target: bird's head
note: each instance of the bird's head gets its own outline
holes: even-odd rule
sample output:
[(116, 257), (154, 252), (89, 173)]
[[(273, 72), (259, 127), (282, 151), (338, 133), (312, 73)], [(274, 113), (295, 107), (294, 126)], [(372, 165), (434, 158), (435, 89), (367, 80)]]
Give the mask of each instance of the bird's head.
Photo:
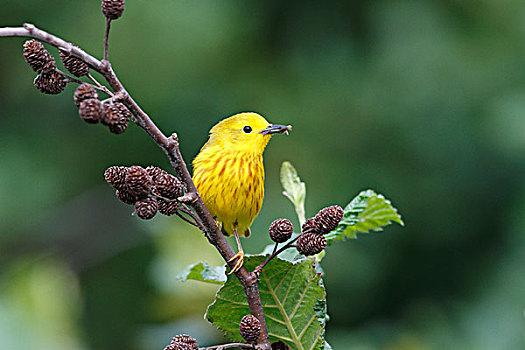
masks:
[(253, 112), (243, 112), (224, 119), (213, 127), (210, 131), (210, 139), (208, 144), (217, 145), (224, 147), (231, 147), (236, 150), (242, 150), (259, 152), (263, 152), (272, 135), (279, 133), (286, 133), (291, 130), (291, 126), (277, 125), (273, 125), (267, 122), (263, 116)]

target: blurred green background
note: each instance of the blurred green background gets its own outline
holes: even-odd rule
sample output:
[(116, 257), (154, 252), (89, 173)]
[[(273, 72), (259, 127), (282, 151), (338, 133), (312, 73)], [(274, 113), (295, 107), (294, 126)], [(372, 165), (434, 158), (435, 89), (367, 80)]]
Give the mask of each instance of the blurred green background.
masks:
[[(165, 133), (178, 132), (186, 161), (190, 162), (206, 139), (208, 129), (219, 120), (240, 111), (260, 111), (270, 122), (294, 124), (290, 137), (275, 137), (266, 152), (266, 196), (264, 206), (252, 229), (255, 235), (243, 243), (248, 253), (257, 253), (270, 241), (266, 229), (276, 217), (296, 218), (292, 207), (281, 194), (278, 176), (280, 162), (290, 159), (307, 185), (307, 214), (312, 215), (322, 206), (348, 203), (359, 191), (370, 187), (387, 196), (403, 215), (406, 227), (395, 226), (328, 249), (324, 265), (330, 316), (326, 337), (335, 349), (525, 349), (525, 2), (516, 0), (453, 1), (219, 1), (127, 0), (124, 16), (113, 23), (109, 55), (122, 82)], [(109, 165), (153, 164), (170, 169), (162, 151), (137, 127), (131, 126), (125, 134), (116, 137), (100, 126), (82, 123), (72, 100), (74, 85), (58, 96), (43, 96), (31, 84), (35, 75), (22, 59), (22, 38), (1, 38), (0, 51), (0, 349), (162, 349), (172, 336), (186, 331), (206, 345), (224, 341), (202, 317), (217, 288), (195, 282), (178, 282), (175, 277), (189, 264), (203, 259), (217, 265), (221, 260), (200, 233), (174, 218), (158, 217), (146, 223), (131, 215), (132, 207), (120, 203), (101, 175)], [(16, 26), (28, 21), (73, 42), (100, 58), (104, 25), (99, 1), (1, 1), (0, 26)]]

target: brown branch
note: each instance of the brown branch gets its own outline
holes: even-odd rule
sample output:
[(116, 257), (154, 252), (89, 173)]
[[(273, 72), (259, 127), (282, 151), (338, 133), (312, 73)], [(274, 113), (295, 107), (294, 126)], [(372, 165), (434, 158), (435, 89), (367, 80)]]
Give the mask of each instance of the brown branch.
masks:
[(108, 49), (109, 35), (111, 24), (111, 20), (110, 18), (106, 18), (106, 27), (104, 39), (104, 49), (103, 54), (104, 60), (108, 61)]
[(230, 343), (226, 344), (218, 345), (207, 347), (200, 347), (199, 350), (219, 350), (236, 347), (239, 348), (251, 349), (255, 349), (254, 345), (245, 343)]
[[(143, 129), (166, 154), (170, 162), (180, 179), (186, 186), (188, 192), (198, 193), (192, 180), (191, 176), (180, 152), (178, 139), (176, 133), (167, 138), (151, 119), (128, 93), (117, 77), (108, 60), (100, 61), (73, 44), (35, 27), (35, 25), (25, 23), (23, 27), (10, 27), (0, 28), (0, 37), (31, 37), (47, 43), (67, 52), (83, 61), (103, 76), (113, 91), (122, 97), (122, 101), (132, 113), (132, 119), (135, 124)], [(261, 350), (270, 350), (268, 331), (265, 320), (258, 288), (258, 279), (243, 266), (235, 274), (243, 287), (251, 313), (261, 322), (261, 334), (258, 345)], [(203, 226), (203, 232), (209, 241), (218, 251), (226, 262), (232, 268), (234, 263), (228, 261), (234, 256), (234, 252), (224, 236), (218, 229), (214, 219), (206, 208), (201, 198), (197, 195), (197, 199), (191, 205)]]
[(199, 224), (195, 221), (193, 221), (185, 217), (182, 213), (177, 210), (176, 212), (175, 210), (175, 214), (184, 221), (198, 228), (200, 228)]

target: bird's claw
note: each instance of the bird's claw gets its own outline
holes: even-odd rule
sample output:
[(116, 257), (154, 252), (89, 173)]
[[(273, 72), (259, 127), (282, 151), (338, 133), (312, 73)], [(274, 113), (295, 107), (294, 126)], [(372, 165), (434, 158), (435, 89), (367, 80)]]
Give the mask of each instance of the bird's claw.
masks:
[(231, 258), (228, 262), (233, 262), (236, 258), (237, 260), (234, 266), (230, 272), (228, 273), (229, 275), (235, 273), (243, 266), (244, 262), (244, 257), (245, 255), (243, 251), (241, 250)]

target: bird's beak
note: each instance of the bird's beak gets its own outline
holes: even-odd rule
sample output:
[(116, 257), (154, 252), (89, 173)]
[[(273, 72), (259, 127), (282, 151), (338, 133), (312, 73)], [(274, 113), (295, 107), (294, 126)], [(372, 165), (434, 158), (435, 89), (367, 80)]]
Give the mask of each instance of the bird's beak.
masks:
[(288, 130), (289, 132), (292, 128), (292, 126), (290, 125), (286, 126), (282, 125), (269, 125), (268, 127), (260, 131), (261, 134), (266, 135), (274, 134), (279, 133), (283, 133), (288, 135)]

